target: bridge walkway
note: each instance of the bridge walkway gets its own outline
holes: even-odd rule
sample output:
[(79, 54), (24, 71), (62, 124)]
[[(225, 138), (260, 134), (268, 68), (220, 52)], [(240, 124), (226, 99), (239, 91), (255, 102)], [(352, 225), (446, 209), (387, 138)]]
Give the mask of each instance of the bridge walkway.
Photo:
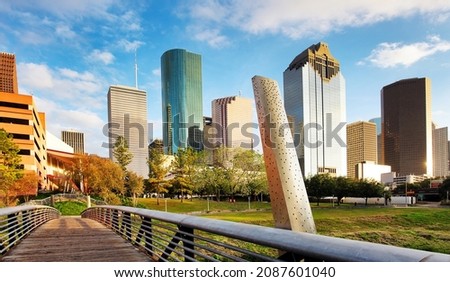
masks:
[(61, 218), (50, 221), (39, 227), (4, 256), (0, 257), (0, 261), (11, 262), (93, 262), (97, 261), (106, 262), (139, 262), (150, 261), (150, 258), (136, 248), (130, 243), (109, 229), (94, 220), (77, 217), (61, 217)]

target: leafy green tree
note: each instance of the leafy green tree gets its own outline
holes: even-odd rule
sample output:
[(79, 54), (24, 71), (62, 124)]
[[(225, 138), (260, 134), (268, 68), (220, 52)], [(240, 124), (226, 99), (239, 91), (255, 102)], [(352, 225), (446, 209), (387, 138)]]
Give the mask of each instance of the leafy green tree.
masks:
[(365, 205), (367, 205), (368, 199), (369, 198), (377, 197), (381, 197), (383, 196), (384, 188), (379, 182), (373, 180), (363, 179), (358, 182), (358, 192), (359, 196), (365, 198)]
[(11, 187), (15, 181), (21, 178), (23, 174), (23, 169), (20, 169), (21, 158), (18, 154), (19, 150), (18, 146), (14, 142), (12, 136), (7, 133), (4, 129), (0, 129), (0, 198), (3, 199), (5, 205), (10, 205), (10, 194), (14, 194)]
[(166, 178), (170, 171), (170, 165), (167, 164), (166, 156), (158, 150), (150, 150), (149, 153), (148, 165), (149, 167), (149, 177), (148, 182), (150, 186), (152, 191), (154, 191), (157, 195), (157, 203), (159, 206), (159, 198), (162, 193), (167, 193), (168, 189), (171, 185), (170, 181)]
[(317, 174), (305, 180), (305, 184), (307, 191), (308, 195), (315, 198), (317, 202), (317, 206), (320, 206), (320, 201), (323, 197), (327, 196), (331, 196), (336, 185), (335, 178), (334, 178), (328, 174)]
[(268, 189), (268, 185), (264, 162), (262, 155), (250, 150), (241, 150), (236, 153), (233, 158), (233, 162), (234, 172), (239, 176), (238, 179), (239, 190), (241, 193), (250, 197), (254, 197), (260, 193), (267, 193)]
[(120, 166), (125, 173), (127, 171), (127, 167), (131, 162), (133, 158), (133, 154), (129, 151), (129, 148), (127, 140), (122, 136), (119, 136), (116, 140), (116, 141), (113, 148), (113, 155), (116, 161)]
[(353, 190), (354, 190), (355, 185), (355, 181), (352, 179), (347, 177), (341, 176), (340, 176), (335, 179), (336, 183), (335, 187), (334, 185), (333, 195), (338, 198), (337, 199), (337, 204), (340, 205), (341, 200), (345, 197), (347, 197), (351, 195)]

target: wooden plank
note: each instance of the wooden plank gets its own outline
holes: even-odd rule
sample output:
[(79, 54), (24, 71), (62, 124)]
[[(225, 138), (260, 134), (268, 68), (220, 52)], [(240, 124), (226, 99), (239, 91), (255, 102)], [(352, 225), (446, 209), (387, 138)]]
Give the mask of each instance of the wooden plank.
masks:
[(4, 256), (0, 258), (0, 261), (37, 262), (52, 262), (56, 261), (73, 262), (135, 262), (150, 261), (151, 259), (124, 239), (109, 229), (97, 222), (89, 219), (83, 219), (79, 217), (62, 217), (60, 219), (49, 221), (38, 228)]

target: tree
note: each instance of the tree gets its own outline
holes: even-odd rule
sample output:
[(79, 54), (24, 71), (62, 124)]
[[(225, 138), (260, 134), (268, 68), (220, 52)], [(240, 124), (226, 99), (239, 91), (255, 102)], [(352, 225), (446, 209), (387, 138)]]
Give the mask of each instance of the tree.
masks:
[(450, 195), (450, 179), (448, 176), (443, 182), (439, 188), (439, 193), (440, 197), (442, 200), (446, 200), (448, 196), (449, 193)]
[(354, 180), (343, 176), (340, 176), (336, 178), (336, 185), (334, 186), (333, 195), (338, 198), (337, 199), (337, 204), (340, 205), (341, 200), (345, 197), (347, 197), (351, 195), (355, 185)]
[(256, 152), (249, 150), (243, 150), (238, 152), (234, 155), (233, 162), (234, 172), (241, 176), (238, 180), (239, 189), (241, 193), (250, 197), (255, 196), (260, 193), (263, 192), (267, 193), (268, 189), (268, 185), (267, 178), (265, 170), (264, 161), (262, 156)]
[(18, 197), (24, 197), (28, 202), (28, 197), (36, 195), (36, 189), (38, 185), (39, 179), (36, 173), (31, 171), (31, 172), (24, 173), (22, 177), (18, 179), (12, 184), (8, 190), (7, 195), (9, 203), (15, 202)]
[(103, 198), (107, 202), (111, 204), (119, 204), (120, 200), (119, 196), (125, 195), (125, 188), (124, 183), (125, 175), (120, 165), (109, 160), (95, 155), (77, 155), (74, 159), (72, 169), (72, 176), (74, 177), (74, 181), (80, 184), (85, 194), (92, 195), (97, 195)]
[(116, 140), (113, 150), (113, 155), (116, 161), (120, 166), (125, 173), (127, 170), (126, 166), (132, 162), (133, 156), (129, 149), (127, 140), (122, 136), (118, 136)]
[(315, 198), (317, 202), (317, 206), (319, 206), (320, 202), (320, 198), (321, 199), (326, 196), (331, 196), (336, 185), (335, 178), (334, 178), (328, 174), (318, 174), (309, 178), (305, 181), (305, 185), (307, 190), (308, 195), (313, 197)]
[(172, 171), (175, 176), (172, 182), (172, 186), (176, 192), (178, 192), (181, 196), (181, 202), (183, 202), (184, 195), (188, 194), (192, 194), (195, 187), (195, 181), (196, 175), (199, 170), (197, 167), (198, 165), (198, 160), (201, 158), (200, 153), (191, 148), (185, 149), (179, 149), (172, 164)]
[(10, 205), (8, 194), (12, 194), (10, 190), (15, 181), (22, 177), (23, 169), (20, 169), (21, 158), (19, 154), (19, 148), (14, 142), (12, 136), (7, 133), (4, 129), (0, 129), (0, 199), (4, 200), (6, 205)]
[(149, 155), (148, 163), (149, 169), (149, 177), (148, 181), (150, 185), (152, 190), (156, 192), (157, 196), (157, 203), (159, 206), (159, 198), (162, 193), (166, 193), (171, 185), (169, 181), (165, 178), (169, 173), (170, 169), (170, 165), (166, 164), (166, 156), (158, 150), (150, 150)]
[(142, 194), (144, 189), (144, 181), (142, 177), (133, 172), (129, 171), (127, 173), (126, 180), (127, 178), (126, 184), (127, 196), (132, 196), (133, 200), (133, 206), (137, 206), (137, 202), (136, 198), (137, 196)]
[(368, 198), (378, 197), (382, 197), (383, 196), (384, 188), (381, 184), (374, 180), (363, 179), (358, 182), (358, 192), (359, 196), (365, 198), (365, 204), (366, 206), (368, 202)]

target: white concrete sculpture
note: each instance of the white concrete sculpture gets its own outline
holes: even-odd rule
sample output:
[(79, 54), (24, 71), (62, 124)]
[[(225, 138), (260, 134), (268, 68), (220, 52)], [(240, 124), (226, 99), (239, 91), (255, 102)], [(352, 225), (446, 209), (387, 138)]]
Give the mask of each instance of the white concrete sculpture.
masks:
[(276, 227), (301, 232), (316, 233), (316, 229), (311, 210), (302, 174), (295, 149), (293, 139), (283, 104), (281, 98), (277, 82), (273, 80), (259, 76), (254, 76), (252, 80), (264, 155), (266, 170), (269, 183), (269, 191), (271, 199), (272, 210)]

